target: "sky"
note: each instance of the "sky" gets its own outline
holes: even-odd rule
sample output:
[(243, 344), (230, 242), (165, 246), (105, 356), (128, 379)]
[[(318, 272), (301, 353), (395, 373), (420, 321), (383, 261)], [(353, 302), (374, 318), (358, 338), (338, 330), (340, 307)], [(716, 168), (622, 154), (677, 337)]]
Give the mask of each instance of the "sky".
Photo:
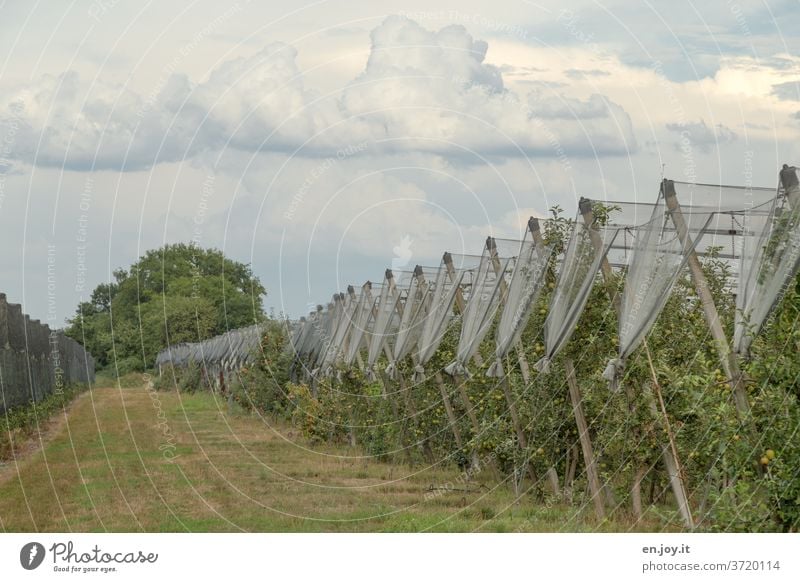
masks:
[(779, 165), (800, 163), (800, 9), (796, 1), (600, 2), (456, 1), (174, 2), (111, 0), (0, 1), (0, 246), (0, 291), (34, 317), (60, 327), (98, 283), (110, 281), (114, 269), (127, 267), (148, 249), (181, 241), (222, 249), (230, 258), (249, 263), (268, 291), (264, 306), (296, 318), (350, 284), (382, 280), (384, 268), (412, 269), (415, 264), (438, 265), (442, 252), (479, 253), (487, 235), (518, 239), (529, 216), (545, 216), (555, 204), (572, 216), (580, 195), (601, 200), (654, 201), (662, 176), (675, 180), (775, 187)]

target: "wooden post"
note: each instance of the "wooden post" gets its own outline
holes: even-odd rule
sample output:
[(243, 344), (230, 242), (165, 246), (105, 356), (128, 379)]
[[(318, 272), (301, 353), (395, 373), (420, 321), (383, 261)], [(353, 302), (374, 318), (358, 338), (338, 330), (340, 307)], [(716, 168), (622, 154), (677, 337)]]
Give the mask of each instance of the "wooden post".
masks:
[(587, 475), (587, 479), (591, 497), (594, 504), (596, 516), (601, 520), (605, 518), (605, 508), (603, 498), (603, 494), (588, 427), (583, 411), (581, 394), (577, 382), (573, 363), (570, 358), (564, 359), (570, 396), (579, 436), (579, 440), (582, 448)]
[[(417, 410), (408, 386), (401, 372), (397, 371), (399, 388), (404, 393), (404, 403), (408, 412), (408, 414), (415, 429), (418, 429), (417, 414)], [(433, 451), (427, 438), (423, 438), (419, 444), (420, 445), (423, 456), (428, 463), (432, 464), (434, 461)]]
[(634, 478), (634, 484), (632, 488), (632, 505), (634, 513), (637, 519), (637, 522), (641, 520), (643, 515), (643, 509), (641, 491), (641, 487), (643, 480), (647, 473), (647, 468), (645, 464), (640, 464), (636, 470)]
[(544, 245), (544, 241), (541, 232), (539, 221), (536, 217), (529, 217), (527, 229), (531, 232), (533, 242), (538, 248), (542, 248)]
[[(596, 251), (602, 251), (603, 247), (602, 239), (595, 225), (595, 221), (591, 201), (582, 197), (579, 201), (579, 209), (585, 224), (591, 241)], [(606, 256), (601, 261), (600, 267), (602, 275), (608, 289), (609, 297), (618, 314), (620, 310), (620, 305), (621, 299), (617, 290), (611, 287), (614, 281), (612, 268)]]
[(688, 253), (688, 267), (703, 308), (705, 319), (716, 345), (719, 359), (731, 387), (737, 412), (741, 422), (748, 417), (750, 409), (744, 378), (737, 359), (731, 348), (725, 333), (707, 280), (704, 274), (696, 252), (691, 247), (687, 225), (683, 216), (676, 194), (673, 181), (664, 179), (662, 183), (662, 193), (681, 242)]
[(480, 432), (480, 425), (475, 414), (474, 407), (469, 398), (466, 388), (466, 382), (468, 381), (468, 377), (455, 374), (457, 375), (453, 375), (453, 382), (456, 387), (465, 410), (472, 426), (475, 436), (477, 436)]
[[(662, 445), (662, 457), (666, 467), (672, 489), (675, 496), (678, 507), (685, 524), (690, 529), (694, 529), (694, 524), (688, 500), (683, 485), (683, 479), (679, 465), (676, 458), (668, 445)], [(654, 417), (658, 418), (658, 411), (652, 393), (648, 399), (651, 410)]]
[(568, 464), (567, 472), (565, 478), (565, 488), (571, 488), (573, 485), (576, 472), (577, 468), (578, 456), (577, 444), (573, 443), (568, 452), (568, 454), (570, 461)]
[(668, 437), (669, 448), (663, 447), (662, 455), (670, 478), (671, 486), (686, 526), (691, 529), (695, 527), (684, 484), (685, 476), (681, 466), (674, 436), (669, 420), (655, 369), (648, 347), (646, 354), (652, 377), (652, 384), (650, 388), (650, 407), (654, 417), (658, 419), (658, 411), (655, 405), (653, 394), (657, 396), (664, 424)]
[(444, 405), (456, 443), (460, 450), (464, 451), (464, 444), (460, 430), (457, 424), (457, 419), (453, 410), (449, 396), (443, 379), (440, 372), (435, 372), (435, 381), (440, 390), (440, 391)]
[[(526, 451), (528, 446), (528, 442), (521, 422), (519, 418), (509, 383), (506, 375), (504, 374), (499, 383), (504, 394), (509, 410), (513, 427), (517, 436), (519, 446), (522, 451)], [(526, 469), (533, 483), (538, 483), (538, 476), (532, 463), (527, 458), (526, 463)]]
[[(456, 275), (451, 253), (445, 252), (442, 259), (448, 272), (448, 276), (452, 282), (455, 282)], [(464, 314), (466, 303), (464, 299), (462, 289), (457, 289), (455, 296), (455, 303), (460, 313)]]
[(547, 469), (546, 474), (547, 482), (551, 490), (554, 495), (560, 495), (561, 492), (558, 474), (556, 470), (552, 465)]

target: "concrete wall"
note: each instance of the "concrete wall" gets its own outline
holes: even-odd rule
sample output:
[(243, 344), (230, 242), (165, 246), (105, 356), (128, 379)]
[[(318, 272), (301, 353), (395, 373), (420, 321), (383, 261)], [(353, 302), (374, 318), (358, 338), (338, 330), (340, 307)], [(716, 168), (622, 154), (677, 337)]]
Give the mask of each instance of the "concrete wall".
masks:
[(0, 411), (27, 405), (31, 401), (41, 401), (45, 396), (61, 390), (69, 384), (82, 383), (87, 384), (94, 381), (94, 361), (91, 355), (78, 343), (59, 330), (51, 330), (49, 326), (22, 313), (21, 305), (7, 303), (6, 294), (0, 293)]

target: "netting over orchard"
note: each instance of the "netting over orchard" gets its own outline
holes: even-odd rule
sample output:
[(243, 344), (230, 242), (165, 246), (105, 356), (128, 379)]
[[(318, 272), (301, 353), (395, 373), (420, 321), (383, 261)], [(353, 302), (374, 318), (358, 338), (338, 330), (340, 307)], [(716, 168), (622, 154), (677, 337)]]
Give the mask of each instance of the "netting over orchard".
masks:
[[(548, 275), (555, 282), (544, 325), (545, 351), (535, 369), (547, 373), (550, 362), (566, 343), (583, 311), (595, 278), (604, 268), (623, 275), (624, 285), (619, 298), (618, 358), (608, 364), (607, 377), (613, 379), (650, 331), (687, 263), (701, 256), (724, 262), (729, 274), (727, 289), (736, 298), (737, 314), (731, 348), (744, 356), (800, 265), (798, 240), (800, 208), (796, 169), (787, 166), (781, 173), (778, 188), (760, 188), (663, 181), (652, 203), (581, 199), (565, 248), (559, 253), (545, 243), (542, 235), (549, 221), (532, 218), (519, 240), (488, 238), (480, 255), (461, 255), (445, 252), (439, 266), (417, 266), (413, 271), (397, 273), (387, 270), (381, 282), (355, 286), (302, 319), (291, 343), (300, 369), (308, 378), (331, 374), (335, 369), (357, 365), (373, 380), (379, 372), (396, 378), (398, 362), (411, 356), (417, 379), (425, 378), (427, 364), (454, 320), (460, 324), (456, 354), (444, 371), (452, 375), (470, 374), (469, 365), (482, 342), (490, 338), (496, 343), (496, 359), (487, 373), (500, 378), (504, 371), (503, 361), (528, 321), (531, 309)], [(390, 363), (384, 371), (375, 369), (381, 355)]]

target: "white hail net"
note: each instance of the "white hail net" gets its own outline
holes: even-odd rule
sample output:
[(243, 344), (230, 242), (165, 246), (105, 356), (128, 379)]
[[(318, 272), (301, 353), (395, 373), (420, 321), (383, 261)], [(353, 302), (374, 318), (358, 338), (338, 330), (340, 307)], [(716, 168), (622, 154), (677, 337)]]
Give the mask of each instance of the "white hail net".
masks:
[(316, 372), (315, 363), (316, 359), (319, 352), (323, 346), (324, 329), (326, 324), (327, 312), (322, 306), (318, 306), (317, 311), (313, 318), (313, 323), (309, 341), (309, 345), (307, 357), (310, 372), (313, 376)]
[[(794, 279), (800, 267), (800, 192), (796, 167), (785, 167), (780, 174), (779, 194), (770, 207), (761, 237), (744, 251), (741, 270), (734, 337), (734, 350), (744, 356), (748, 356), (752, 341), (764, 326), (772, 311), (779, 302), (788, 286)], [(749, 219), (757, 225), (764, 215), (752, 212)]]
[(470, 273), (473, 277), (468, 287), (469, 294), (461, 320), (461, 327), (458, 345), (454, 361), (445, 367), (445, 372), (451, 375), (467, 375), (466, 363), (475, 355), (482, 340), (488, 332), (493, 322), (494, 316), (499, 305), (501, 287), (505, 280), (505, 273), (511, 259), (498, 257), (494, 250), (493, 242), (489, 239), (475, 271)]
[(331, 344), (331, 341), (336, 321), (337, 301), (331, 301), (323, 312), (322, 324), (319, 331), (319, 342), (315, 360), (315, 374), (319, 374), (324, 359)]
[[(607, 225), (587, 227), (579, 213), (558, 270), (558, 276), (545, 323), (545, 354), (535, 367), (546, 372), (550, 361), (569, 340), (580, 317), (604, 258), (625, 272), (625, 286), (620, 301), (618, 357), (610, 361), (605, 373), (610, 380), (617, 379), (626, 359), (637, 348), (656, 321), (691, 251), (725, 261), (732, 272), (727, 287), (735, 293), (737, 308), (733, 349), (744, 356), (800, 268), (800, 192), (796, 168), (784, 168), (777, 197), (774, 190), (664, 181), (674, 186), (682, 211), (671, 215), (662, 196), (653, 204), (613, 202)], [(435, 353), (452, 319), (454, 304), (459, 304), (461, 326), (456, 357), (445, 369), (452, 374), (462, 374), (496, 320), (495, 358), (486, 375), (503, 377), (503, 361), (522, 333), (543, 282), (543, 273), (552, 252), (527, 240), (514, 242), (514, 251), (488, 244), (481, 257), (464, 255), (456, 266), (448, 253), (438, 269), (418, 269), (405, 280), (401, 271), (393, 278), (389, 271), (376, 299), (368, 282), (359, 294), (335, 295), (333, 302), (311, 314), (295, 329), (291, 343), (298, 361), (306, 362), (315, 372), (328, 372), (339, 361), (351, 366), (366, 347), (366, 372), (372, 379), (382, 351), (388, 357), (387, 375), (395, 378), (398, 362), (414, 353), (415, 379), (424, 379), (424, 367)], [(237, 338), (227, 337), (201, 347), (204, 357), (225, 360), (226, 354), (240, 351)], [(182, 351), (175, 345), (172, 352), (192, 358), (194, 346)]]
[(295, 356), (299, 355), (299, 352), (305, 330), (306, 318), (304, 317), (300, 317), (296, 326), (294, 326), (289, 344), (290, 348)]
[(405, 294), (405, 300), (397, 306), (401, 313), (399, 323), (391, 353), (392, 359), (386, 369), (387, 376), (393, 380), (397, 380), (397, 364), (409, 355), (418, 341), (422, 331), (422, 325), (426, 313), (430, 284), (426, 281), (423, 268), (418, 266), (415, 270)]
[(218, 370), (231, 371), (252, 361), (257, 355), (264, 329), (262, 325), (258, 324), (248, 327), (232, 330), (200, 342), (183, 343), (171, 346), (158, 354), (156, 361), (161, 365), (169, 363), (178, 367), (186, 366), (193, 363), (200, 364), (208, 370)]
[(303, 332), (299, 341), (298, 351), (298, 355), (304, 360), (304, 364), (307, 364), (317, 339), (317, 324), (319, 313), (315, 311), (310, 313), (303, 328)]
[(367, 282), (362, 287), (356, 305), (354, 309), (353, 320), (349, 333), (346, 339), (347, 343), (344, 353), (343, 363), (347, 366), (352, 366), (356, 359), (364, 344), (364, 337), (366, 328), (371, 314), (372, 304), (371, 283)]
[[(602, 261), (618, 233), (619, 229), (587, 227), (579, 213), (570, 237), (554, 291), (550, 301), (548, 313), (545, 323), (545, 355), (535, 365), (535, 369), (541, 373), (548, 373), (552, 359), (568, 341), (584, 308)], [(596, 239), (599, 244), (596, 246), (592, 239)]]
[(524, 329), (544, 283), (546, 271), (553, 250), (552, 246), (544, 246), (525, 239), (520, 244), (518, 255), (511, 278), (505, 293), (503, 310), (495, 334), (496, 347), (495, 352), (496, 360), (490, 366), (486, 373), (487, 377), (504, 377), (503, 360), (514, 344), (518, 341), (523, 329)]
[(347, 330), (349, 319), (348, 313), (351, 309), (352, 297), (340, 294), (334, 297), (334, 310), (332, 314), (331, 337), (320, 366), (323, 375), (329, 376), (333, 370), (333, 366), (341, 348), (341, 343)]
[(332, 297), (332, 302), (328, 304), (327, 308), (323, 313), (323, 324), (320, 329), (320, 344), (314, 362), (315, 364), (313, 374), (318, 375), (322, 372), (329, 351), (332, 347), (333, 341), (333, 336), (336, 330), (341, 309), (341, 296), (337, 293)]
[[(743, 246), (750, 239), (760, 236), (762, 229), (758, 227), (758, 222), (750, 220), (752, 226), (745, 229), (744, 220), (744, 211), (772, 201), (775, 196), (775, 188), (761, 188), (689, 183), (672, 181), (678, 200), (685, 212), (716, 212), (702, 238), (695, 247), (695, 252), (701, 257), (713, 254), (716, 259), (725, 263), (731, 274), (726, 287), (736, 294)], [(613, 209), (610, 213), (607, 227), (629, 227), (620, 232), (610, 249), (607, 258), (613, 268), (625, 268), (629, 263), (637, 227), (649, 222), (655, 206), (664, 202), (659, 199), (654, 203), (615, 201), (602, 201), (605, 205)]]
[(375, 365), (380, 354), (386, 344), (390, 324), (396, 311), (397, 297), (393, 294), (392, 275), (391, 271), (387, 270), (384, 282), (381, 291), (372, 308), (372, 324), (369, 330), (367, 367), (366, 374), (367, 379), (373, 382), (376, 378)]
[(682, 212), (687, 232), (686, 238), (679, 236), (662, 197), (654, 207), (649, 221), (632, 230), (634, 240), (619, 308), (618, 327), (619, 338), (618, 357), (610, 360), (603, 374), (610, 383), (612, 389), (616, 390), (626, 359), (639, 345), (660, 314), (678, 277), (683, 266), (715, 215), (709, 212)]
[(444, 259), (437, 272), (433, 285), (433, 290), (428, 293), (425, 302), (425, 311), (422, 322), (422, 327), (416, 348), (417, 362), (415, 367), (414, 382), (425, 381), (425, 366), (431, 359), (443, 338), (453, 315), (453, 306), (465, 272), (457, 269), (451, 282), (446, 263)]

